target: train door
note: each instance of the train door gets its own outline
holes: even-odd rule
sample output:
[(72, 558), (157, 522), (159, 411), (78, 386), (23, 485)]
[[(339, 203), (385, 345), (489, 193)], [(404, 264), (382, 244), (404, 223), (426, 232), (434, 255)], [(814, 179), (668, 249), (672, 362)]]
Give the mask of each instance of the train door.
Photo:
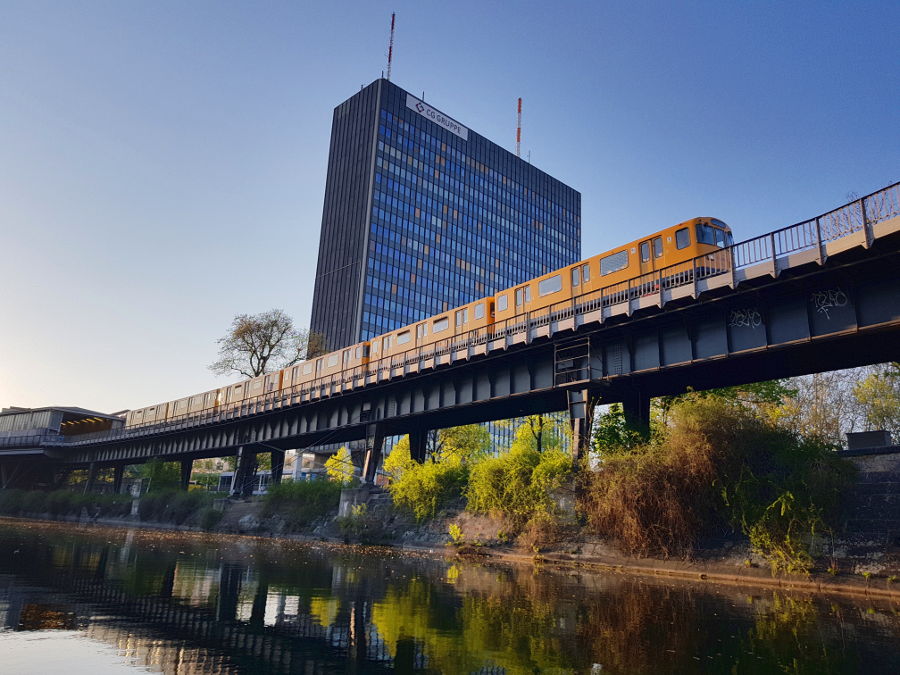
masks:
[(640, 255), (640, 267), (641, 275), (659, 269), (662, 265), (661, 259), (663, 255), (663, 241), (661, 236), (657, 236), (641, 242), (639, 247)]

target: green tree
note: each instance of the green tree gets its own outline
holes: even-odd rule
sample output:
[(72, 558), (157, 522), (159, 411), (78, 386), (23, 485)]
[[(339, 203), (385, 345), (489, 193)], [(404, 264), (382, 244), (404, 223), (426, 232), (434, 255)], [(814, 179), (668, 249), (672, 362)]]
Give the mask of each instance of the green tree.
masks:
[(434, 434), (432, 441), (431, 459), (436, 462), (455, 461), (471, 463), (488, 454), (491, 446), (491, 439), (486, 427), (474, 424), (437, 430)]
[(891, 432), (895, 440), (900, 440), (900, 364), (893, 363), (883, 365), (877, 368), (867, 376), (853, 386), (853, 395), (860, 404), (865, 426), (869, 430), (883, 429)]
[(330, 480), (345, 486), (350, 485), (355, 479), (355, 467), (352, 461), (351, 453), (346, 446), (342, 446), (337, 452), (329, 457), (325, 463), (326, 472)]
[(140, 471), (141, 478), (149, 479), (149, 490), (155, 492), (166, 490), (176, 489), (180, 487), (180, 465), (176, 462), (164, 462), (159, 459), (152, 459), (141, 466)]

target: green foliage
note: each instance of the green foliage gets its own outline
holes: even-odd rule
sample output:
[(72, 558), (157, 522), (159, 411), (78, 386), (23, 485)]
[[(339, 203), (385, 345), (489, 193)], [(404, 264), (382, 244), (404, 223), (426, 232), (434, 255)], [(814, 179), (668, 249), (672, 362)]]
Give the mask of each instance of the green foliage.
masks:
[(460, 461), (448, 461), (443, 463), (427, 462), (421, 465), (414, 462), (401, 473), (398, 478), (393, 479), (389, 487), (394, 504), (399, 508), (407, 511), (420, 521), (434, 517), (440, 509), (461, 497), (468, 477), (468, 466)]
[(132, 500), (126, 495), (94, 494), (63, 490), (50, 491), (0, 490), (0, 515), (48, 514), (54, 517), (80, 515), (85, 508), (91, 517), (121, 517), (129, 514)]
[(206, 507), (200, 511), (198, 520), (201, 528), (207, 531), (213, 530), (221, 520), (224, 514), (222, 510), (211, 507)]
[(864, 379), (855, 384), (852, 391), (854, 396), (861, 406), (866, 427), (871, 430), (880, 429), (891, 431), (895, 438), (900, 437), (900, 370), (900, 365), (893, 363), (885, 366), (870, 374)]
[(595, 422), (592, 443), (594, 451), (604, 455), (630, 449), (642, 443), (646, 440), (644, 431), (628, 423), (625, 418), (622, 405), (614, 402), (605, 414), (598, 416)]
[(589, 477), (582, 504), (590, 527), (632, 553), (688, 554), (701, 536), (722, 534), (730, 528), (740, 528), (757, 551), (767, 557), (776, 571), (794, 572), (809, 570), (814, 537), (829, 528), (842, 490), (852, 476), (852, 465), (838, 457), (831, 446), (798, 436), (763, 419), (740, 402), (723, 396), (696, 395), (685, 397), (673, 405), (668, 426), (647, 443), (606, 458), (599, 470)]
[(352, 541), (367, 544), (381, 543), (385, 537), (385, 531), (383, 521), (369, 511), (366, 503), (353, 505), (348, 516), (335, 518), (335, 523), (343, 535), (347, 543)]
[(510, 451), (497, 457), (484, 459), (472, 467), (467, 493), (468, 509), (477, 512), (502, 515), (510, 519), (514, 527), (520, 527), (537, 514), (554, 514), (556, 506), (550, 493), (566, 484), (572, 475), (574, 467), (571, 458), (560, 449), (552, 449), (539, 452), (528, 440), (527, 430), (514, 443)]
[(210, 492), (196, 490), (191, 491), (175, 490), (166, 490), (164, 491), (150, 491), (141, 498), (138, 505), (139, 516), (142, 521), (165, 522), (181, 525), (191, 519), (196, 519), (203, 510), (210, 505), (214, 497)]
[(464, 543), (464, 535), (462, 529), (459, 525), (455, 523), (450, 523), (448, 530), (448, 534), (450, 538), (450, 542), (455, 546), (459, 546)]
[(472, 463), (487, 455), (491, 447), (491, 440), (490, 435), (486, 428), (480, 425), (467, 425), (442, 429), (437, 431), (432, 450), (432, 460), (437, 462), (458, 461), (465, 463)]
[(411, 457), (410, 453), (409, 436), (403, 436), (393, 447), (390, 452), (384, 460), (382, 470), (393, 481), (399, 480), (406, 471), (413, 468), (418, 465)]
[(325, 463), (325, 468), (329, 479), (345, 487), (351, 485), (355, 480), (355, 467), (352, 461), (351, 453), (346, 446), (342, 446), (337, 452), (329, 457)]
[(154, 492), (164, 492), (178, 489), (180, 484), (180, 465), (176, 462), (164, 462), (158, 459), (153, 459), (140, 466), (140, 476), (149, 480), (149, 491)]
[(270, 488), (264, 497), (264, 505), (263, 512), (266, 517), (277, 514), (284, 518), (289, 528), (296, 529), (306, 527), (314, 521), (336, 510), (339, 504), (342, 484), (327, 480), (284, 482)]

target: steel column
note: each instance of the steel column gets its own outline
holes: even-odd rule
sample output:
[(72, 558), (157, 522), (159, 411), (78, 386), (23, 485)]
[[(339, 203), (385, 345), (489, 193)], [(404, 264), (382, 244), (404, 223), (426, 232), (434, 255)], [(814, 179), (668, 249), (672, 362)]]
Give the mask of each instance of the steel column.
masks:
[(277, 450), (272, 450), (271, 455), (271, 485), (277, 485), (281, 482), (284, 469), (285, 459), (285, 451)]

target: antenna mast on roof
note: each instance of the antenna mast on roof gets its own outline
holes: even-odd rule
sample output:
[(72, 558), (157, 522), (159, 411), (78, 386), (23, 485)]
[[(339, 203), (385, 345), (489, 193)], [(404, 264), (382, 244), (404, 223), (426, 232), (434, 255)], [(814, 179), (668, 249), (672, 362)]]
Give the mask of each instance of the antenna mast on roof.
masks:
[(520, 96), (518, 99), (517, 119), (516, 142), (516, 156), (520, 158), (521, 135), (522, 113), (522, 99)]
[(391, 21), (387, 63), (386, 78), (389, 82), (391, 78), (392, 57), (395, 27), (395, 12), (392, 12)]

